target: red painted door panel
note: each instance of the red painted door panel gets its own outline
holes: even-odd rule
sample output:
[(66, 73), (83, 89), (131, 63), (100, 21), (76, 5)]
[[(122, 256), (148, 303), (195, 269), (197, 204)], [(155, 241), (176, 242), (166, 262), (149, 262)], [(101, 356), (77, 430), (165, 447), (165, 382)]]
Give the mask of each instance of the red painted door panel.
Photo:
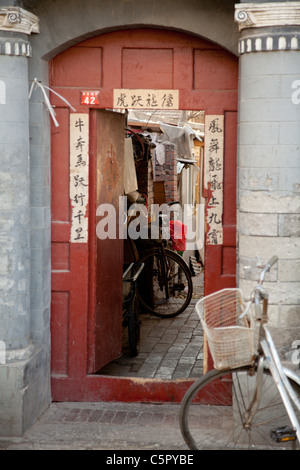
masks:
[(52, 373), (80, 378), (86, 374), (86, 335), (81, 334), (86, 328), (87, 321), (88, 291), (88, 272), (87, 268), (88, 254), (88, 244), (78, 244), (70, 243), (71, 221), (71, 209), (69, 191), (70, 168), (68, 131), (69, 127), (69, 108), (58, 108), (55, 113), (60, 124), (58, 128), (52, 126), (51, 185), (51, 224), (52, 246), (52, 298), (51, 321), (52, 351)]
[(226, 288), (236, 287), (236, 155), (237, 133), (237, 113), (233, 111), (224, 112), (224, 126), (225, 130), (224, 149), (223, 200), (223, 244), (218, 246), (206, 244), (205, 261), (205, 295), (207, 295), (221, 289)]
[(141, 83), (144, 81), (143, 88), (151, 88), (156, 89), (167, 88), (172, 88), (173, 54), (173, 49), (158, 49), (154, 48), (132, 49), (124, 48), (122, 52), (122, 88), (140, 88)]

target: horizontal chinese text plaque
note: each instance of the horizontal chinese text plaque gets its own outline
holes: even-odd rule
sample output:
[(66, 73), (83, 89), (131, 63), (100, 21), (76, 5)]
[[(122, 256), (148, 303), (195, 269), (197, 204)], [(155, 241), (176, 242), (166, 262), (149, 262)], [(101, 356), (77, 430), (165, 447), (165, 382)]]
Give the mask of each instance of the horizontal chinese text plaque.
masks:
[(113, 100), (114, 104), (113, 107), (117, 109), (179, 109), (179, 90), (167, 90), (145, 89), (114, 89), (114, 95)]

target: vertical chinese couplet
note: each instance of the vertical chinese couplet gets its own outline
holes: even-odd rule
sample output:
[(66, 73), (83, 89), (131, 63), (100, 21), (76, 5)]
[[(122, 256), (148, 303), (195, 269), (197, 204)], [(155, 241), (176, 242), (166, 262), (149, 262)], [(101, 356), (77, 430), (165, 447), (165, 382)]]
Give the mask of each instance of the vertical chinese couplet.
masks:
[(223, 165), (224, 143), (224, 115), (207, 115), (205, 118), (205, 160), (204, 181), (204, 185), (207, 190), (209, 195), (206, 214), (206, 224), (208, 228), (207, 233), (207, 244), (219, 245), (223, 243), (222, 215), (223, 213)]
[(73, 243), (86, 243), (88, 240), (88, 218), (87, 214), (88, 196), (89, 166), (89, 118), (88, 114), (70, 114), (70, 197), (72, 209), (72, 215), (70, 241)]

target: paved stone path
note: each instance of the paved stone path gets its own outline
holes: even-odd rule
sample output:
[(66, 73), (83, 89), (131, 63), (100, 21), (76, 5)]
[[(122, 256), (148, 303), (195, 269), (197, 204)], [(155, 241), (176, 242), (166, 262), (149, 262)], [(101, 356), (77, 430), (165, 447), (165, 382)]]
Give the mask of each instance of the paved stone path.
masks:
[[(142, 313), (140, 317), (142, 322), (141, 329), (140, 351), (137, 357), (133, 358), (129, 356), (125, 349), (122, 356), (103, 368), (99, 373), (105, 375), (150, 378), (171, 379), (198, 377), (203, 374), (203, 332), (199, 318), (195, 310), (195, 305), (198, 299), (202, 297), (203, 289), (203, 272), (200, 276), (193, 277), (194, 293), (191, 303), (187, 309), (175, 318), (167, 319), (169, 318), (161, 319), (146, 313)], [(127, 333), (125, 330), (125, 338)]]
[[(160, 450), (169, 450), (185, 452), (189, 451), (180, 432), (179, 419), (180, 404), (122, 403), (103, 403), (52, 403), (36, 423), (21, 438), (0, 438), (0, 450), (127, 450), (148, 450), (155, 454)], [(220, 407), (211, 407), (208, 411), (206, 406), (198, 420), (199, 435), (203, 437), (203, 448), (208, 449), (217, 447), (222, 448), (222, 442), (216, 442), (214, 437), (221, 425), (227, 427), (232, 419), (222, 413), (222, 420), (220, 420)]]
[(138, 356), (131, 358), (125, 350), (122, 357), (114, 361), (102, 369), (99, 373), (106, 375), (150, 378), (173, 379), (195, 377), (202, 375), (203, 353), (203, 332), (193, 305), (190, 305), (187, 310), (177, 317), (172, 319), (160, 319), (148, 314), (141, 314), (141, 339), (140, 350)]

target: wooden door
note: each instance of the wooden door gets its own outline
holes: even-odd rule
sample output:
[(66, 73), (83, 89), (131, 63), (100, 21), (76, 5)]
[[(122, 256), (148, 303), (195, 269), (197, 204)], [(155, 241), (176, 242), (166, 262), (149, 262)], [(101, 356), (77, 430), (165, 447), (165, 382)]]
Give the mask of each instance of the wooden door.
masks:
[[(91, 201), (90, 228), (90, 261), (89, 265), (90, 277), (90, 298), (89, 373), (95, 372), (120, 355), (122, 348), (122, 307), (123, 285), (122, 279), (123, 269), (123, 239), (119, 239), (119, 197), (123, 195), (124, 142), (125, 136), (125, 118), (123, 114), (100, 110), (93, 113), (91, 121), (93, 141), (92, 152), (95, 156), (95, 162), (91, 165), (92, 177), (91, 187), (96, 199)], [(101, 234), (99, 228), (101, 223)]]
[(96, 235), (96, 209), (102, 203), (110, 204), (118, 210), (119, 196), (123, 195), (123, 164), (125, 119), (123, 114), (100, 111), (91, 114), (90, 129), (93, 136), (89, 162), (90, 174), (84, 181), (82, 176), (76, 180), (82, 186), (77, 195), (82, 195), (83, 188), (89, 185), (89, 194), (90, 198), (88, 207), (89, 235), (85, 243), (75, 243), (71, 236), (72, 226), (72, 200), (69, 195), (73, 177), (70, 173), (70, 143), (69, 139), (70, 115), (69, 108), (57, 108), (56, 113), (60, 124), (58, 128), (52, 126), (52, 202), (51, 206), (52, 220), (52, 297), (51, 302), (52, 366), (52, 376), (85, 377), (87, 372), (94, 372), (121, 354), (122, 302), (123, 240), (111, 239), (99, 240)]

